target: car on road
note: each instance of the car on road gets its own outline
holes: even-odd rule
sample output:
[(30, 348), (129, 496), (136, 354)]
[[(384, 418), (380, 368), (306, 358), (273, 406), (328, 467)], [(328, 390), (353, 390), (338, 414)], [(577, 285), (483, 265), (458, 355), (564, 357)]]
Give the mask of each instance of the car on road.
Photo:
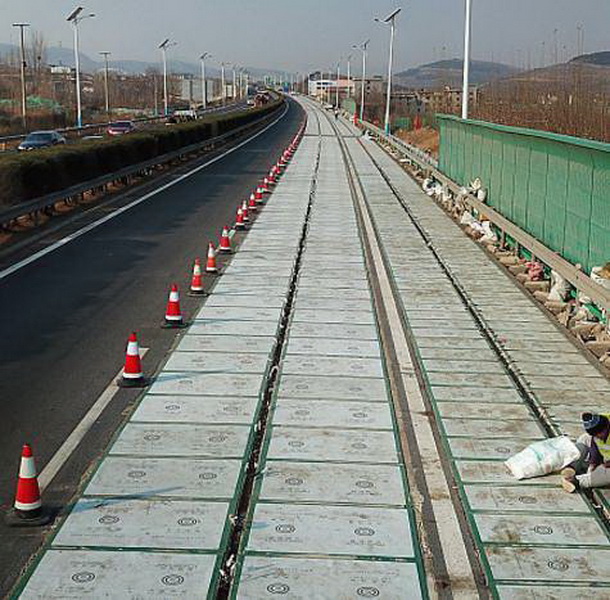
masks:
[(127, 134), (134, 131), (136, 129), (135, 124), (131, 121), (117, 121), (109, 124), (106, 131), (108, 135), (113, 136), (118, 136)]
[(66, 144), (66, 139), (56, 131), (34, 131), (27, 135), (27, 137), (19, 144), (18, 149), (20, 151), (29, 151), (41, 148), (50, 147), (57, 145)]

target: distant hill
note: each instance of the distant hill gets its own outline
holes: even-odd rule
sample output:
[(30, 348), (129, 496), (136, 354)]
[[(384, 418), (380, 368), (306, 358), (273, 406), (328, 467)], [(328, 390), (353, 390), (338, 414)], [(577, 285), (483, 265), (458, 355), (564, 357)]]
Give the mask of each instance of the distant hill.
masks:
[[(159, 54), (159, 61), (117, 60), (109, 60), (109, 66), (113, 69), (129, 74), (142, 74), (152, 68), (161, 70), (161, 58)], [(53, 46), (46, 49), (46, 63), (53, 65), (74, 66), (74, 52), (72, 48)], [(199, 61), (191, 62), (173, 58), (171, 54), (168, 54), (168, 65), (171, 72), (183, 74), (199, 75), (201, 68)], [(82, 71), (92, 73), (103, 68), (104, 64), (103, 60), (94, 60), (83, 52), (79, 54)], [(15, 45), (0, 43), (0, 62), (11, 54), (16, 58), (19, 54), (19, 47)], [(282, 76), (280, 72), (251, 67), (243, 67), (250, 73), (251, 77), (262, 79), (266, 74)], [(210, 77), (220, 77), (220, 69), (208, 64), (205, 69)], [(232, 71), (227, 67), (227, 79), (232, 78)]]
[[(460, 86), (462, 81), (463, 59), (449, 59), (426, 64), (395, 74), (396, 83), (409, 88), (430, 88), (446, 86), (455, 87)], [(473, 60), (470, 66), (470, 80), (472, 84), (480, 84), (510, 76), (519, 72), (517, 68), (507, 65), (493, 62)]]
[(606, 66), (610, 67), (610, 51), (602, 51), (599, 52), (581, 55), (573, 58), (570, 62), (575, 63), (595, 65)]

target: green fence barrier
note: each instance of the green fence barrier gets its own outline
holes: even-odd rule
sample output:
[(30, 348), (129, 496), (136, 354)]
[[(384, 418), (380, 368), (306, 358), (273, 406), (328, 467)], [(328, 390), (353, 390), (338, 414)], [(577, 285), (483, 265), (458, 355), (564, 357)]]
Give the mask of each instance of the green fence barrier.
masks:
[(452, 179), (464, 185), (479, 176), (488, 190), (488, 203), (504, 216), (572, 263), (579, 263), (589, 273), (591, 268), (610, 261), (610, 144), (528, 129), (505, 126), (470, 120), (462, 120), (454, 116), (441, 115), (437, 117), (440, 129), (439, 169)]

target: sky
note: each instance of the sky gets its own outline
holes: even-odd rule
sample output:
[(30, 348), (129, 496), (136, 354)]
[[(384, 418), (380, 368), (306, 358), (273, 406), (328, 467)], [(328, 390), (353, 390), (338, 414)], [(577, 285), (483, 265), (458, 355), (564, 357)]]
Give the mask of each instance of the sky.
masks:
[[(386, 70), (389, 34), (389, 27), (373, 21), (374, 17), (384, 17), (396, 7), (403, 6), (397, 21), (394, 71), (398, 71), (436, 60), (460, 56), (462, 52), (464, 0), (87, 0), (80, 4), (97, 16), (81, 23), (81, 51), (96, 59), (100, 50), (112, 51), (112, 59), (160, 60), (158, 44), (168, 37), (178, 43), (167, 53), (171, 63), (171, 57), (196, 63), (201, 52), (210, 52), (216, 62), (224, 61), (244, 66), (304, 73), (318, 69), (326, 70), (343, 60), (352, 52), (352, 73), (360, 73), (361, 54), (351, 46), (370, 38), (368, 73), (381, 73)], [(473, 0), (473, 58), (507, 63), (523, 67), (534, 67), (554, 62), (555, 55), (562, 60), (577, 54), (577, 26), (583, 31), (585, 52), (609, 50), (610, 1), (606, 0)], [(32, 29), (42, 33), (48, 44), (72, 48), (72, 30), (65, 17), (79, 4), (70, 0), (0, 0), (0, 42), (18, 43), (17, 30), (10, 26), (14, 22), (30, 22)]]

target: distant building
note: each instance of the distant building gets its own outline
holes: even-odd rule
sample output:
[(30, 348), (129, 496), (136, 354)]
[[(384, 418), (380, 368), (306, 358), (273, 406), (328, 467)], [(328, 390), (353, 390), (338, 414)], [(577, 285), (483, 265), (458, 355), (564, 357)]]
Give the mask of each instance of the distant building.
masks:
[(327, 79), (322, 78), (318, 79), (308, 79), (308, 92), (310, 96), (319, 97), (327, 93), (336, 94), (338, 84), (339, 94), (353, 96), (355, 92), (355, 82), (346, 78), (334, 79)]
[[(392, 98), (395, 100), (403, 100), (413, 111), (421, 114), (425, 112), (457, 114), (460, 112), (462, 103), (462, 88), (454, 88), (446, 87), (443, 89), (432, 89), (410, 90), (398, 89), (394, 88), (392, 92)], [(477, 105), (478, 97), (478, 88), (473, 86), (469, 90), (469, 102), (471, 106)]]

